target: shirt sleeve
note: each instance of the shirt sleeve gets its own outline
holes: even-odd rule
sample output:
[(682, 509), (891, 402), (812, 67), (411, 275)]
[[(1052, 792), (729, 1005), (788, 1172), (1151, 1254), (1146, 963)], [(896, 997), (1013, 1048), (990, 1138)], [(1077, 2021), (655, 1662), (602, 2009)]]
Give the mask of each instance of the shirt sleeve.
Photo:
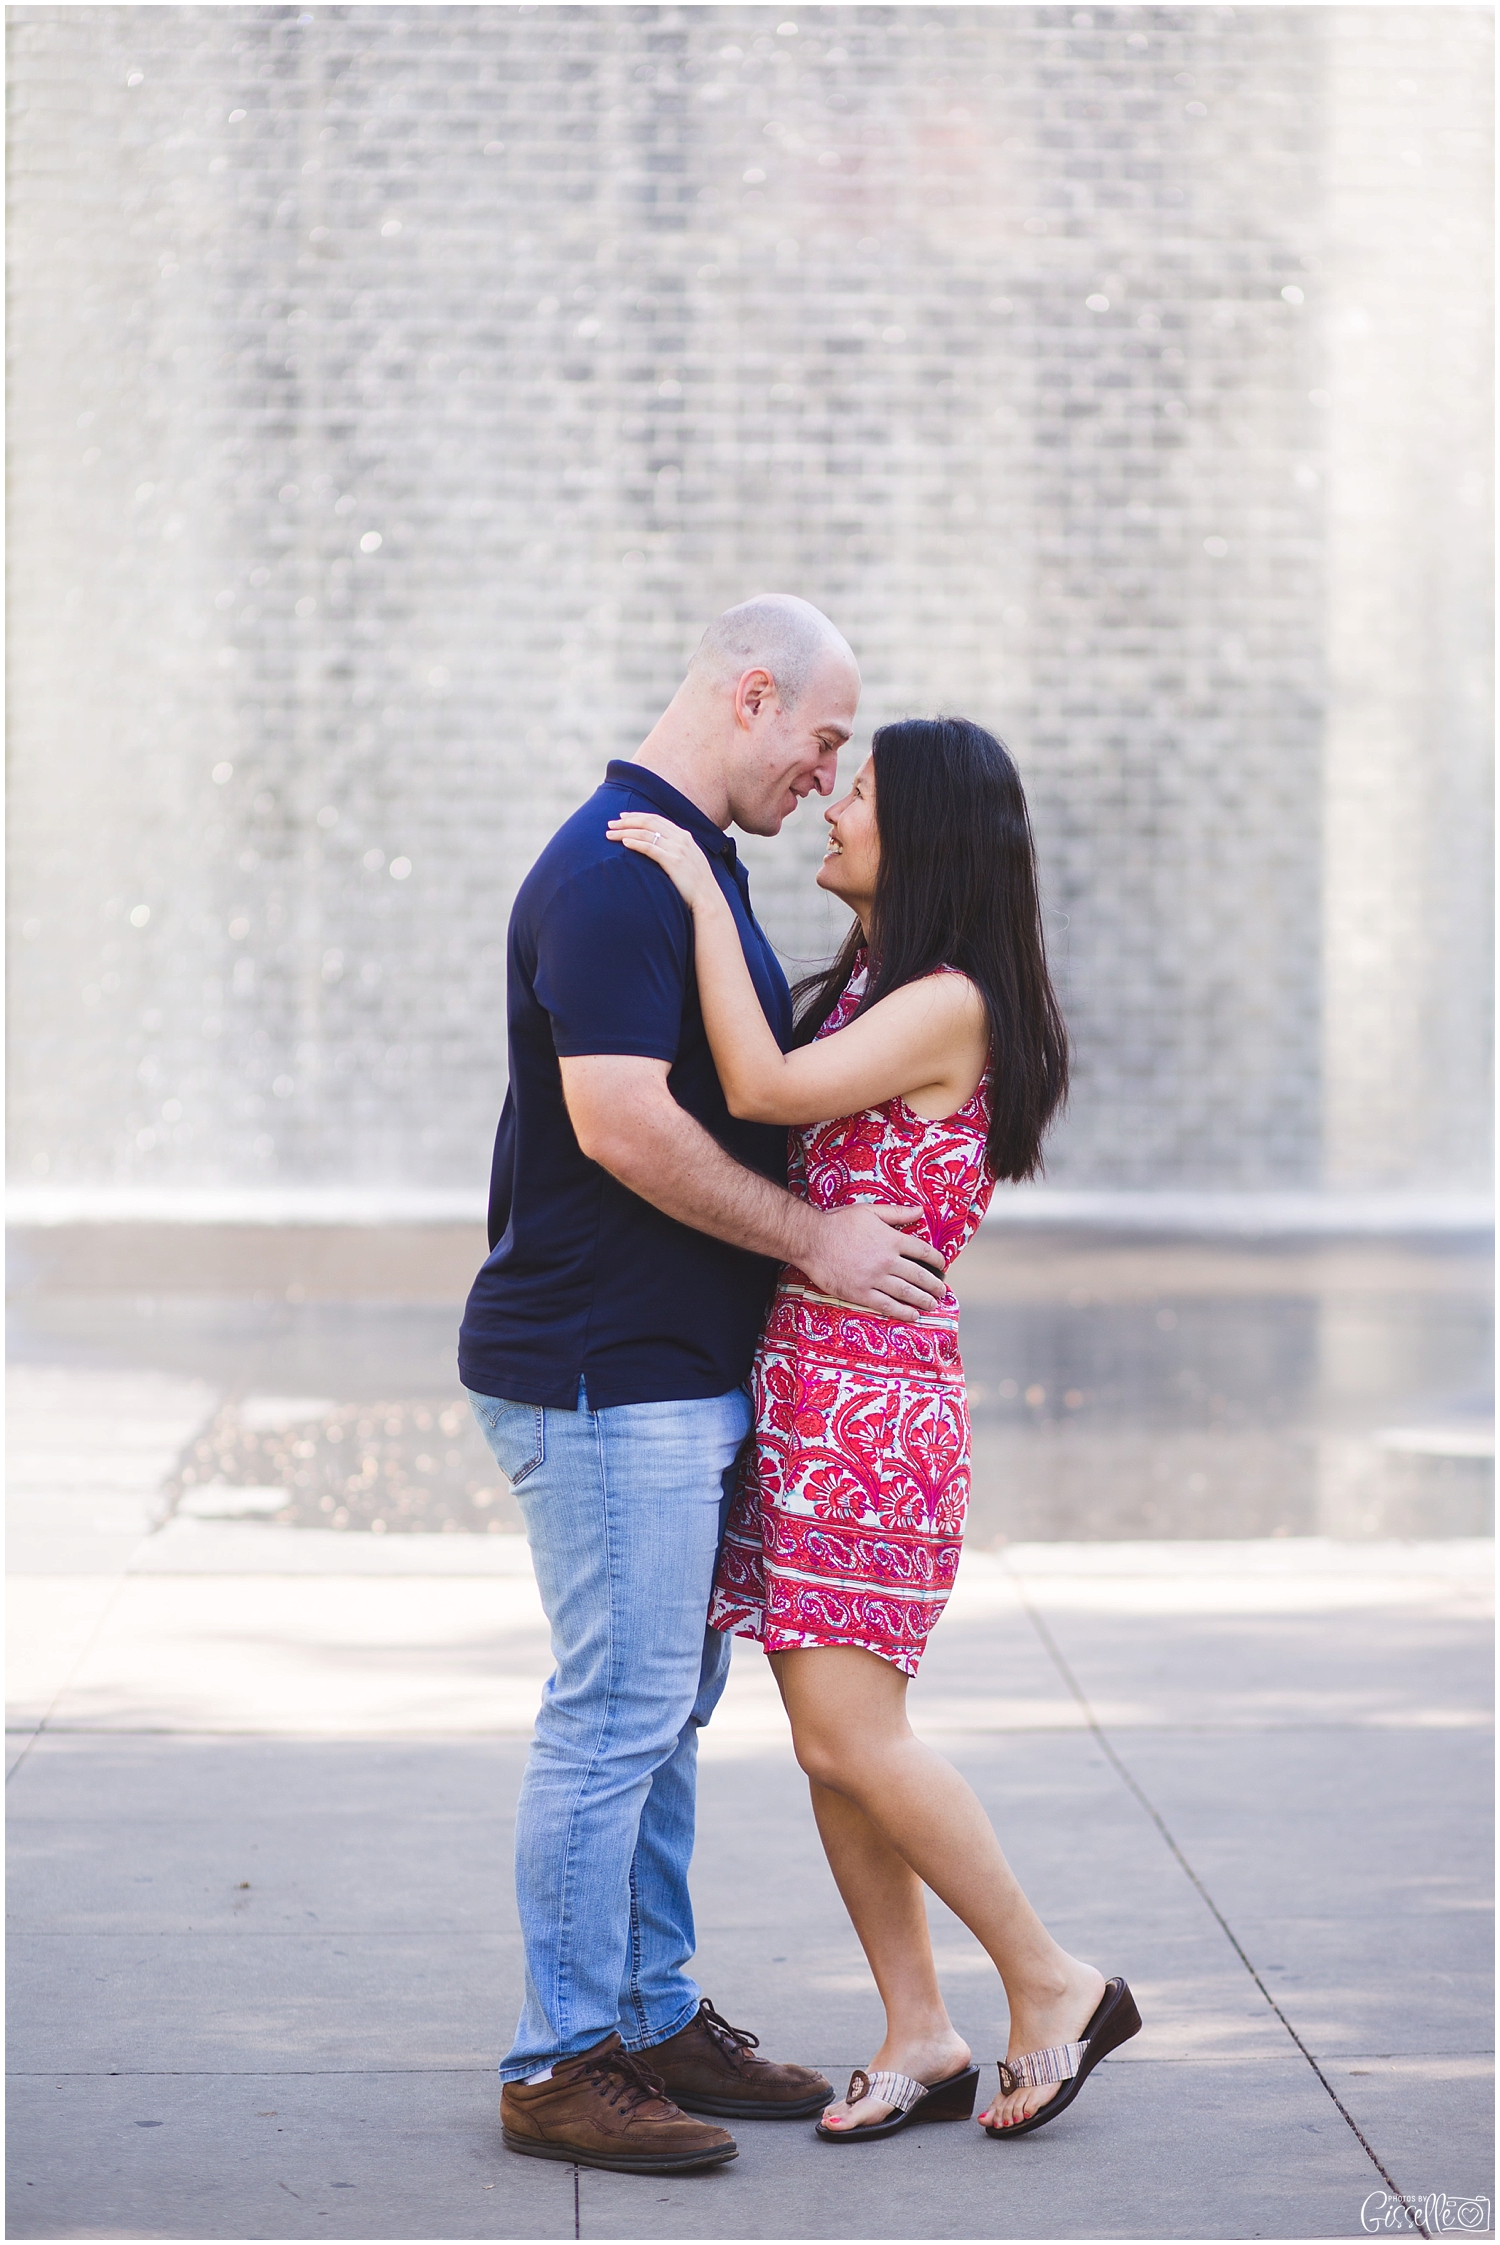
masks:
[(553, 896), (538, 930), (535, 994), (549, 1016), (558, 1057), (617, 1054), (672, 1061), (677, 1057), (686, 982), (691, 969), (691, 915), (665, 872), (641, 856), (621, 850), (617, 859), (582, 870)]

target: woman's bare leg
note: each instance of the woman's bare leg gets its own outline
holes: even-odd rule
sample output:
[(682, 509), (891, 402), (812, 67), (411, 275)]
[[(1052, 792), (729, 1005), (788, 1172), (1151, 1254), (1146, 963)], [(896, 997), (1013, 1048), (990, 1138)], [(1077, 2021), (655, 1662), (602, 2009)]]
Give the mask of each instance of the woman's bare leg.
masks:
[[(912, 1735), (905, 1713), (907, 1678), (891, 1664), (856, 1648), (812, 1648), (774, 1656), (773, 1664), (791, 1722), (799, 1762), (819, 1790), (851, 1803), (886, 1846), (862, 1871), (834, 1869), (842, 1891), (849, 1876), (865, 1918), (855, 1923), (880, 1988), (920, 1991), (922, 1972), (895, 1952), (911, 1949), (915, 1927), (910, 1896), (920, 1905), (919, 1881), (932, 1888), (981, 1941), (1002, 1976), (1010, 2009), (1009, 2057), (1077, 2038), (1105, 1992), (1102, 1974), (1066, 1953), (1047, 1932), (1022, 1890), (972, 1789), (945, 1760)], [(1031, 2115), (1056, 2091), (1050, 2087), (996, 2099), (988, 2117), (1005, 2124)], [(836, 1829), (841, 1854), (858, 1852), (861, 1830), (847, 1820)], [(932, 1971), (924, 1910), (919, 1945)], [(913, 1883), (903, 1890), (895, 1865), (901, 1864)]]
[[(871, 1968), (886, 2012), (886, 2033), (868, 2068), (898, 2071), (930, 2085), (947, 2079), (968, 2065), (972, 2054), (950, 2021), (938, 1984), (921, 1881), (853, 1801), (812, 1779), (810, 1789), (814, 1813), (831, 1870)], [(825, 2125), (842, 2126), (851, 2108), (841, 2099), (824, 2112)], [(872, 2102), (860, 2115), (864, 2122), (884, 2117), (891, 2108)]]

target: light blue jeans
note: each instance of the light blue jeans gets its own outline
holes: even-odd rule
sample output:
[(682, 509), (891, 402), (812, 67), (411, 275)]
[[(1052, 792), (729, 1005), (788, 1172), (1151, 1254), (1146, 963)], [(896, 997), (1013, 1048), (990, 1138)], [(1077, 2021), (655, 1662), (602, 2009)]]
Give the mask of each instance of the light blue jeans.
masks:
[(587, 1409), (582, 1384), (575, 1412), (471, 1395), (473, 1409), (523, 1513), (557, 1668), (544, 1687), (517, 1813), (514, 1869), (526, 1962), (526, 1998), (512, 2049), (499, 2068), (503, 2080), (516, 2080), (592, 2047), (616, 2029), (629, 2050), (664, 2041), (694, 2016), (701, 1992), (686, 1970), (696, 1944), (687, 1877), (694, 1839), (697, 1740), (727, 1682), (731, 1640), (705, 1627), (716, 1554), (752, 1410), (743, 1388), (714, 1398)]

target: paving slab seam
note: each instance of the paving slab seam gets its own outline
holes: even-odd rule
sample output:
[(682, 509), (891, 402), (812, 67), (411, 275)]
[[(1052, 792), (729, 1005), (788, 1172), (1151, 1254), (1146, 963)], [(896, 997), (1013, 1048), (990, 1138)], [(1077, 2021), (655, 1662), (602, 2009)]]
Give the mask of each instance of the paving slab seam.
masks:
[[(45, 1720), (34, 1729), (20, 1725), (4, 1735), (29, 1738), (26, 1753), (42, 1734), (50, 1738), (89, 1737), (107, 1739), (150, 1738), (195, 1740), (207, 1743), (233, 1739), (317, 1746), (444, 1744), (459, 1746), (487, 1740), (528, 1741), (534, 1726), (485, 1730), (394, 1729), (384, 1732), (367, 1727), (343, 1731), (277, 1731), (263, 1727), (187, 1729), (178, 1724), (146, 1725), (55, 1723)], [(69, 1686), (64, 1683), (56, 1697), (60, 1698)], [(24, 1751), (14, 1766), (18, 1769), (25, 1758)]]
[[(1132, 1721), (1115, 1726), (1120, 1733), (1143, 1737), (1242, 1738), (1248, 1735), (1322, 1736), (1375, 1731), (1412, 1732), (1493, 1732), (1496, 1718), (1487, 1712), (1465, 1710), (1452, 1719), (1412, 1721), (1383, 1716), (1358, 1719), (1284, 1722), (1268, 1719), (1198, 1723), (1186, 1721)], [(976, 1738), (1057, 1736), (1060, 1727), (1053, 1724), (960, 1726), (922, 1722), (922, 1737), (931, 1741), (951, 1740), (957, 1742)], [(55, 1726), (53, 1735), (71, 1734), (69, 1726)], [(114, 1730), (97, 1735), (135, 1735)], [(481, 1735), (524, 1735), (518, 1733)], [(402, 1733), (403, 1738), (418, 1734)]]
[(18, 1726), (14, 1732), (7, 1728), (7, 1736), (26, 1736), (27, 1743), (5, 1775), (6, 1788), (24, 1765), (37, 1742), (48, 1731), (50, 1714), (66, 1693), (79, 1669), (87, 1658), (112, 1615), (127, 1585), (128, 1578), (123, 1574), (116, 1583), (85, 1642), (80, 1648), (73, 1663), (39, 1720), (33, 1726)]
[[(104, 1927), (87, 1931), (84, 1937), (101, 1941), (175, 1941), (189, 1939), (281, 1940), (296, 1941), (337, 1939), (406, 1941), (412, 1938), (409, 1929), (329, 1925), (320, 1923), (314, 1927), (193, 1926), (134, 1929)], [(446, 1927), (423, 1928), (421, 1938), (428, 1941), (516, 1940), (514, 1928), (493, 1926), (474, 1929)], [(80, 1938), (77, 1928), (50, 1926), (13, 1928), (15, 1937), (35, 1941), (72, 1941)]]
[(244, 2072), (214, 2068), (168, 2069), (123, 2068), (99, 2070), (48, 2069), (8, 2070), (5, 2079), (17, 2081), (56, 2079), (67, 2080), (273, 2080), (383, 2077), (421, 2079), (465, 2076), (488, 2077), (496, 2070), (491, 2064), (467, 2066), (387, 2068), (369, 2065), (347, 2068), (260, 2069)]
[(1019, 1599), (1065, 1685), (1078, 1704), (1102, 1752), (1158, 1830), (1172, 1855), (1211, 1913), (1265, 2001), (1315, 2075), (1375, 2169), (1405, 2211), (1410, 2227), (1420, 2236), (1431, 2239), (1417, 2207), (1400, 2188), (1265, 1983), (1228, 1922), (1153, 1803), (1117, 1753), (1043, 1617), (1028, 1596), (1024, 1578), (1013, 1573)]
[[(467, 1745), (479, 1741), (525, 1742), (532, 1736), (532, 1726), (475, 1730), (310, 1731), (280, 1732), (263, 1728), (188, 1729), (180, 1725), (93, 1725), (45, 1720), (40, 1725), (18, 1724), (5, 1727), (4, 1736), (29, 1741), (9, 1774), (13, 1776), (39, 1738), (180, 1739), (209, 1743), (225, 1740), (263, 1740), (312, 1746), (452, 1744)], [(1116, 1727), (1127, 1735), (1145, 1737), (1235, 1738), (1250, 1735), (1322, 1736), (1373, 1732), (1494, 1732), (1493, 1715), (1467, 1711), (1454, 1720), (1413, 1722), (1383, 1717), (1358, 1720), (1284, 1723), (1269, 1720), (1205, 1723), (1177, 1722), (1129, 1722)], [(922, 1722), (921, 1736), (933, 1742), (1058, 1736), (1060, 1727), (1053, 1723), (957, 1726)], [(781, 1739), (783, 1733), (755, 1732), (737, 1735), (757, 1745)]]
[[(1207, 2074), (1215, 2072), (1252, 2072), (1258, 2067), (1272, 2066), (1277, 2062), (1265, 2053), (1237, 2055), (1220, 2054), (1140, 2055), (1116, 2052), (1105, 2062), (1111, 2065), (1138, 2068), (1157, 2068)], [(1487, 2077), (1493, 2072), (1494, 2054), (1487, 2050), (1461, 2052), (1420, 2050), (1390, 2052), (1350, 2052), (1324, 2053), (1327, 2061), (1349, 2066), (1386, 2064), (1398, 2066), (1464, 2065)], [(828, 2071), (824, 2060), (822, 2070)]]

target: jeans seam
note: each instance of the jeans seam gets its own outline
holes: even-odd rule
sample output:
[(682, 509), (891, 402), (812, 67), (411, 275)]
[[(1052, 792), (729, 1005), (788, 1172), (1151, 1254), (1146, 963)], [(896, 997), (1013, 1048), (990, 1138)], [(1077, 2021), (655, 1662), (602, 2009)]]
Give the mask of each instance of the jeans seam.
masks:
[[(575, 1886), (577, 1825), (586, 1795), (599, 1766), (610, 1731), (610, 1718), (616, 1695), (608, 1688), (604, 1696), (598, 1732), (569, 1809), (563, 1849), (556, 1970), (554, 1981), (555, 2017), (560, 2038), (566, 2043), (569, 2029), (565, 2012), (572, 1993), (572, 1980), (565, 1967), (571, 1929), (571, 1899)], [(599, 1452), (599, 1486), (608, 1578), (612, 1586), (607, 1608), (608, 1655), (607, 1674), (613, 1680), (615, 1647), (612, 1565), (610, 1558), (608, 1483), (599, 1435), (598, 1416), (594, 1414), (596, 1447)]]
[[(632, 1852), (628, 1875), (630, 1983), (627, 1997), (636, 2021), (636, 2036), (628, 2041), (622, 2036), (627, 2048), (641, 2046), (640, 2038), (649, 2030), (649, 2011), (639, 1984), (642, 1952), (636, 1865), (641, 1820), (637, 1818), (636, 1845)], [(596, 1414), (595, 1423), (601, 1489), (604, 1493), (603, 1515), (605, 1524), (606, 1570), (610, 1588), (609, 1615), (611, 1629), (608, 1706), (616, 1705), (618, 1680), (614, 1668), (615, 1565), (616, 1553), (610, 1530), (611, 1516), (608, 1500), (609, 1473), (602, 1415)], [(683, 1733), (691, 1719), (691, 1704), (688, 1715), (678, 1732), (675, 1746), (648, 1779), (641, 1813), (644, 1818), (654, 1780), (679, 1747)], [(695, 2014), (697, 2006), (695, 1999), (677, 2023), (678, 2027)], [(667, 2030), (668, 2035), (678, 2030), (675, 2026)]]
[[(646, 2010), (640, 1986), (642, 1951), (636, 1857), (633, 1853), (628, 1874), (629, 1908), (629, 2000), (634, 2016), (638, 2035), (644, 2032), (647, 2024)], [(639, 1824), (637, 1830), (637, 1851), (639, 1847)]]

